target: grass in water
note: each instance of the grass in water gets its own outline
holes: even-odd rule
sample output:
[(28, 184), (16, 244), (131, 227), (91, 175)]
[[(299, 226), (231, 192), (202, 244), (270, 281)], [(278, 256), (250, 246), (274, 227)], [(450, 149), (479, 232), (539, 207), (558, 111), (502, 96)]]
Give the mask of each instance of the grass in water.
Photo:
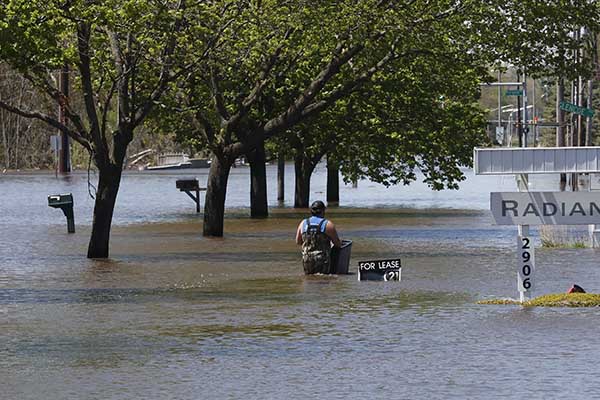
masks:
[(587, 243), (589, 240), (584, 232), (572, 227), (566, 226), (542, 225), (539, 230), (542, 247), (549, 248), (583, 248), (587, 247)]
[(595, 307), (600, 306), (600, 294), (584, 293), (562, 293), (560, 294), (552, 294), (541, 296), (531, 300), (521, 303), (519, 301), (511, 299), (491, 299), (478, 301), (477, 304), (515, 305), (521, 305), (525, 307)]

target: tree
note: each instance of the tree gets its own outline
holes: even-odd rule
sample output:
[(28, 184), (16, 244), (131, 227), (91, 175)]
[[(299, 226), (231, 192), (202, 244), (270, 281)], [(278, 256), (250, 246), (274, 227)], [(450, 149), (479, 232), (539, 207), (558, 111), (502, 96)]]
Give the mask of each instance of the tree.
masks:
[[(273, 1), (240, 1), (223, 13), (223, 18), (233, 18), (221, 51), (212, 53), (209, 67), (185, 82), (186, 104), (191, 109), (199, 140), (207, 144), (213, 155), (206, 196), (204, 220), (204, 236), (222, 236), (226, 188), (230, 167), (236, 157), (253, 151), (259, 144), (288, 130), (331, 107), (369, 83), (375, 75), (399, 60), (424, 49), (416, 46), (436, 27), (446, 25), (455, 27), (462, 23), (464, 7), (443, 2), (433, 5), (422, 2), (399, 3), (390, 1), (339, 1), (280, 3)], [(472, 2), (467, 7), (476, 7), (477, 2)], [(211, 103), (203, 102), (209, 96)]]
[[(395, 45), (400, 56), (388, 63), (384, 63), (368, 80), (326, 110), (289, 130), (285, 136), (295, 155), (296, 179), (295, 207), (308, 207), (310, 178), (317, 163), (327, 154), (329, 164), (341, 166), (346, 180), (354, 180), (364, 177), (387, 184), (403, 183), (408, 184), (416, 178), (414, 169), (420, 169), (433, 188), (456, 187), (455, 181), (463, 178), (459, 166), (469, 165), (473, 146), (484, 143), (482, 112), (474, 106), (479, 82), (487, 77), (486, 65), (487, 59), (471, 51), (473, 44), (463, 24), (469, 14), (480, 10), (474, 7), (444, 9), (441, 1), (437, 8), (430, 9), (428, 14), (414, 12), (427, 23), (421, 32), (413, 30)], [(465, 120), (462, 126), (455, 121), (461, 114)], [(343, 70), (340, 74), (342, 79), (349, 73)], [(431, 142), (431, 137), (438, 137), (436, 142)]]
[(530, 0), (525, 1), (519, 0), (486, 0), (485, 3), (489, 4), (485, 12), (468, 23), (480, 38), (481, 45), (487, 54), (490, 62), (501, 62), (515, 66), (532, 77), (554, 76), (575, 77), (579, 75), (588, 75), (593, 64), (590, 62), (593, 53), (589, 52), (583, 57), (576, 57), (577, 51), (590, 46), (589, 37), (578, 37), (572, 33), (584, 27), (593, 32), (598, 32), (600, 21), (600, 8), (597, 3), (586, 0), (554, 1), (541, 2)]
[[(598, 24), (598, 7), (589, 10), (592, 4), (543, 4), (542, 9), (527, 2), (499, 2), (489, 1), (478, 7), (463, 7), (464, 19), (462, 24), (446, 26), (447, 29), (432, 29), (421, 47), (422, 53), (412, 60), (404, 58), (393, 65), (406, 76), (419, 78), (395, 88), (392, 92), (381, 86), (376, 90), (390, 98), (397, 92), (403, 100), (392, 104), (364, 99), (374, 98), (367, 93), (362, 96), (362, 105), (346, 112), (347, 124), (339, 118), (327, 127), (328, 133), (319, 133), (326, 112), (319, 117), (320, 123), (311, 125), (318, 131), (316, 137), (307, 147), (305, 135), (289, 138), (296, 151), (297, 174), (295, 205), (307, 206), (310, 174), (324, 153), (328, 151), (328, 172), (331, 159), (340, 159), (347, 180), (354, 181), (362, 176), (386, 184), (401, 182), (407, 184), (415, 178), (414, 169), (420, 169), (428, 183), (435, 189), (446, 187), (457, 188), (456, 182), (465, 178), (457, 167), (470, 165), (471, 148), (486, 141), (485, 137), (477, 131), (483, 122), (482, 115), (473, 105), (473, 97), (480, 79), (486, 79), (483, 67), (493, 62), (509, 61), (521, 66), (533, 75), (562, 72), (572, 74), (576, 71), (590, 71), (590, 57), (572, 57), (574, 50), (593, 46), (593, 41), (579, 40), (571, 34), (573, 28), (584, 24), (589, 28)], [(331, 155), (331, 140), (336, 143), (335, 152)], [(385, 126), (376, 129), (371, 122)], [(344, 133), (340, 136), (332, 135), (331, 131)], [(396, 82), (402, 82), (402, 78), (396, 74)], [(556, 56), (566, 52), (570, 57)], [(386, 77), (395, 76), (389, 70)], [(475, 75), (468, 71), (479, 70)], [(361, 138), (368, 138), (361, 144)]]
[(328, 164), (340, 166), (346, 182), (365, 178), (387, 185), (401, 183), (408, 184), (416, 179), (415, 170), (420, 170), (426, 182), (435, 189), (457, 188), (457, 182), (465, 178), (459, 167), (471, 165), (472, 147), (486, 143), (484, 112), (475, 105), (479, 81), (486, 73), (486, 68), (470, 56), (454, 49), (450, 44), (439, 41), (436, 47), (428, 46), (427, 52), (417, 52), (400, 60), (388, 69), (384, 69), (359, 91), (301, 127), (288, 136), (288, 141), (295, 150), (296, 172), (296, 186), (295, 207), (308, 207), (310, 178), (315, 167), (326, 153)]
[[(65, 107), (67, 123), (63, 123), (53, 114), (0, 100), (0, 107), (20, 116), (41, 121), (67, 134), (87, 150), (99, 172), (92, 229), (88, 250), (88, 258), (108, 258), (111, 222), (128, 145), (133, 139), (135, 130), (144, 122), (173, 80), (190, 69), (198, 60), (190, 61), (186, 64), (176, 63), (176, 56), (189, 44), (184, 41), (185, 26), (190, 23), (183, 1), (130, 0), (125, 2), (113, 0), (106, 1), (80, 0), (65, 1), (49, 0), (2, 0), (0, 10), (0, 57), (56, 105), (61, 104)], [(59, 92), (53, 74), (66, 63), (75, 66), (74, 78), (77, 97), (82, 99), (82, 109)], [(206, 52), (210, 45), (197, 39), (194, 45)], [(200, 6), (197, 10), (201, 21), (204, 10)]]

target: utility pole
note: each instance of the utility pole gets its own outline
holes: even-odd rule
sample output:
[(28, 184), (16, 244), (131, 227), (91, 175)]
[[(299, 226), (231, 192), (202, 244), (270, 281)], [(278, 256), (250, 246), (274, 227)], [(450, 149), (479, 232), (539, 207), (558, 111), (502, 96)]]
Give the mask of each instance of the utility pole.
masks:
[(528, 147), (528, 138), (529, 128), (527, 114), (527, 105), (528, 101), (527, 94), (527, 80), (525, 71), (524, 70), (523, 77), (523, 86), (522, 84), (523, 90), (523, 130), (524, 138), (523, 143), (524, 147)]
[[(572, 146), (577, 147), (581, 146), (582, 124), (581, 115), (575, 114), (571, 118), (574, 123), (572, 135)], [(582, 80), (581, 76), (578, 76), (577, 80), (572, 82), (571, 102), (575, 104), (579, 107), (581, 107), (581, 102), (582, 98), (581, 94), (582, 86)], [(578, 191), (578, 174), (572, 172), (571, 177), (571, 191)], [(581, 53), (579, 49), (575, 49), (574, 52), (576, 63), (579, 65)], [(578, 28), (575, 35), (577, 42), (579, 42), (581, 37), (581, 29)]]
[[(585, 146), (592, 146), (592, 126), (593, 116), (588, 115), (586, 121), (586, 129)], [(591, 110), (593, 106), (592, 102), (593, 98), (593, 80), (589, 79), (587, 84), (588, 88), (587, 99), (587, 108)]]
[[(584, 117), (578, 113), (577, 117), (578, 145), (580, 147), (585, 146), (585, 136), (583, 120)], [(578, 95), (576, 104), (583, 109), (584, 105), (583, 102), (584, 98), (584, 94), (583, 77), (579, 75), (578, 80), (578, 90), (577, 88)]]
[[(518, 140), (519, 144), (519, 147), (523, 147), (523, 141), (521, 117), (521, 96), (517, 96), (517, 118), (516, 123)], [(517, 72), (517, 83), (520, 79), (520, 72)]]
[(531, 125), (533, 136), (533, 147), (536, 147), (538, 139), (537, 140), (538, 135), (537, 126), (537, 120), (536, 99), (536, 81), (537, 80), (533, 79), (532, 94), (532, 117), (531, 119), (533, 124)]
[[(583, 115), (579, 114), (577, 115), (578, 135), (578, 146), (585, 146), (584, 119)], [(578, 77), (578, 95), (576, 104), (580, 107), (584, 108), (584, 83), (583, 78), (580, 74)], [(580, 49), (578, 52), (578, 63), (583, 60), (584, 54), (584, 50)], [(580, 28), (579, 38), (585, 37), (585, 28)]]
[[(593, 99), (593, 88), (594, 80), (598, 80), (600, 77), (600, 66), (599, 61), (598, 54), (595, 54), (594, 66), (593, 75), (588, 81), (588, 91), (587, 108), (592, 109), (593, 105), (592, 101)], [(587, 116), (586, 133), (586, 146), (592, 146), (593, 138), (592, 132), (593, 126), (593, 116)], [(590, 32), (593, 48), (598, 49), (598, 39), (600, 35), (596, 33)]]
[[(497, 128), (497, 132), (502, 130), (502, 124), (501, 95), (502, 87), (498, 85), (498, 115)], [(498, 82), (501, 83), (502, 81), (501, 82), (502, 75), (500, 69), (498, 69)], [(503, 138), (502, 143), (505, 147), (507, 144), (504, 139), (507, 135), (503, 134)]]
[[(557, 125), (556, 130), (556, 147), (565, 147), (565, 128), (564, 111), (560, 108), (560, 104), (564, 99), (564, 79), (559, 77), (557, 81), (556, 92), (557, 90), (556, 99), (556, 121)], [(566, 174), (562, 173), (560, 176), (560, 190), (564, 191), (566, 186), (567, 180)]]
[[(59, 89), (61, 93), (61, 97), (59, 101), (59, 121), (63, 124), (67, 124), (66, 112), (65, 109), (69, 94), (69, 68), (66, 63), (60, 71)], [(61, 131), (59, 131), (61, 146), (59, 153), (59, 161), (58, 165), (59, 173), (64, 174), (68, 174), (71, 172), (70, 151), (70, 141), (68, 135)]]

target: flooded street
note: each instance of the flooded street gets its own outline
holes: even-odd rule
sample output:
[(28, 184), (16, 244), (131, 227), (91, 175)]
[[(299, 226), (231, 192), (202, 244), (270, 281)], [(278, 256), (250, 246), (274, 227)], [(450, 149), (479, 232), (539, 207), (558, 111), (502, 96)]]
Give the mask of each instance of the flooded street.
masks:
[[(525, 309), (515, 306), (478, 305), (475, 301), (490, 297), (516, 297), (516, 227), (493, 226), (489, 210), (489, 191), (516, 191), (512, 177), (475, 177), (469, 170), (460, 191), (433, 192), (421, 184), (388, 188), (361, 180), (357, 188), (341, 187), (341, 207), (328, 209), (326, 217), (334, 221), (342, 238), (354, 240), (349, 276), (305, 277), (293, 236), (304, 211), (293, 209), (293, 167), (288, 165), (285, 203), (276, 204), (275, 166), (268, 166), (271, 218), (250, 221), (248, 168), (234, 168), (229, 184), (224, 239), (202, 238), (201, 215), (195, 213), (195, 204), (175, 187), (175, 179), (196, 176), (204, 187), (207, 170), (125, 173), (115, 211), (110, 260), (96, 261), (85, 258), (94, 201), (87, 196), (87, 174), (77, 172), (68, 181), (43, 172), (0, 175), (1, 202), (0, 207), (0, 399), (363, 399), (369, 398), (422, 399), (591, 398), (600, 390), (598, 318), (598, 309)], [(600, 268), (597, 249), (542, 249), (536, 229), (536, 295), (563, 292), (575, 282), (591, 292), (600, 292)], [(402, 257), (402, 282), (357, 282), (357, 260)], [(68, 236), (63, 212), (47, 207), (47, 194), (74, 193), (76, 234)], [(326, 170), (318, 168), (313, 179), (311, 200), (324, 199)], [(533, 190), (550, 187), (551, 182), (532, 180)]]

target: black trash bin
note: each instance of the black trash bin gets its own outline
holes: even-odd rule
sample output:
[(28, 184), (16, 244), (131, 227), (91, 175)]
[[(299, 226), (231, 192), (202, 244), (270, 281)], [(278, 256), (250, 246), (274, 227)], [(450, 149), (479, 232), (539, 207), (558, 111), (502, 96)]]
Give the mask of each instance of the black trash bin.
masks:
[(339, 249), (335, 248), (332, 250), (331, 265), (331, 274), (349, 274), (349, 267), (352, 245), (352, 240), (342, 240), (342, 245)]

